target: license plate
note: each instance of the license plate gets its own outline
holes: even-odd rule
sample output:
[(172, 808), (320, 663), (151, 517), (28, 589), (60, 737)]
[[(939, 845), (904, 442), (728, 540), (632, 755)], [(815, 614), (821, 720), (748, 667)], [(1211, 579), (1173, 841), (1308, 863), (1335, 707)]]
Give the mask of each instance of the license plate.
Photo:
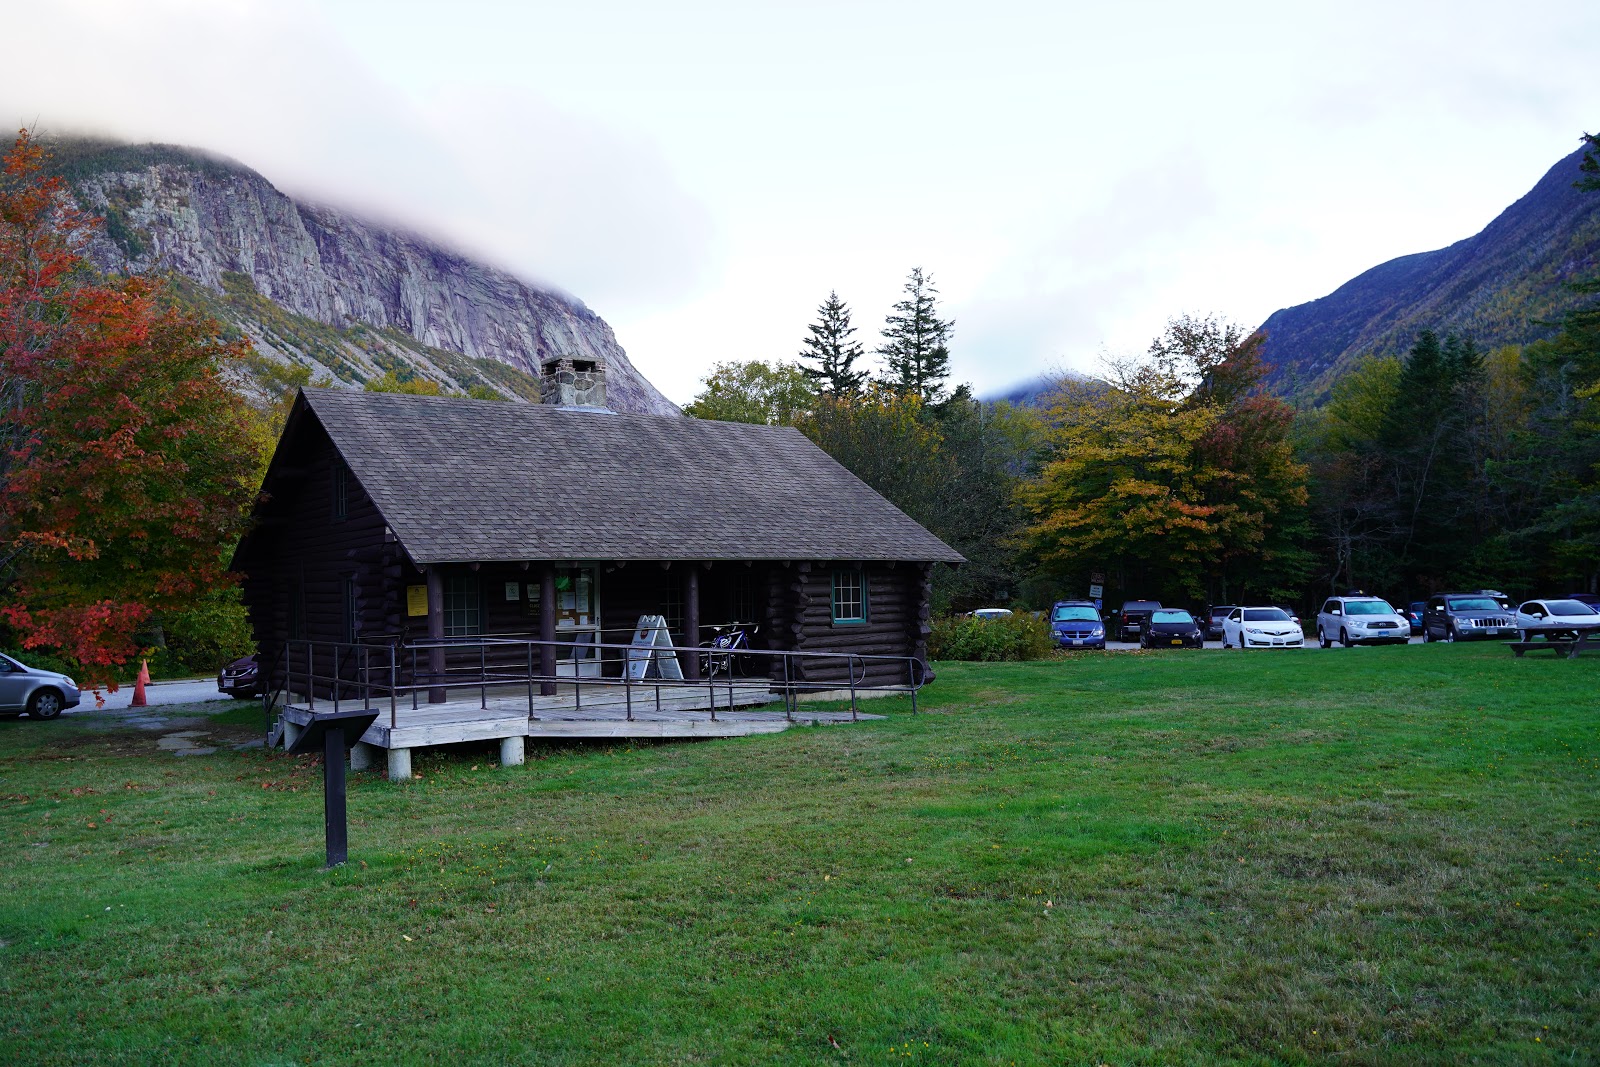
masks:
[(1171, 641), (1171, 645), (1180, 646), (1184, 643), (1181, 638), (1176, 638)]

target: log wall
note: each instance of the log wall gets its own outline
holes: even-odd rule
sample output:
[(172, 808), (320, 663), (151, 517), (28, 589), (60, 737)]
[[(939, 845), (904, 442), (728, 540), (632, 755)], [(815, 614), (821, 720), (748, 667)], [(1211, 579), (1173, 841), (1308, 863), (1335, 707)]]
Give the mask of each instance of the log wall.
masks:
[[(860, 564), (849, 561), (817, 561), (776, 568), (769, 581), (769, 606), (784, 647), (802, 651), (926, 658), (926, 637), (929, 627), (929, 577), (932, 570), (923, 564)], [(835, 569), (861, 567), (867, 583), (867, 620), (860, 623), (835, 623), (832, 616), (832, 584)], [(807, 682), (849, 684), (849, 665), (842, 655), (838, 660), (802, 660), (803, 677)], [(903, 684), (909, 680), (903, 665), (868, 664), (865, 678), (866, 684)]]
[[(344, 518), (336, 518), (334, 505), (335, 463), (342, 463), (325, 432), (313, 422), (282, 455), (257, 507), (257, 526), (249, 535), (235, 564), (245, 575), (241, 592), (263, 661), (276, 666), (285, 641), (292, 636), (323, 642), (343, 642), (351, 636), (347, 626), (346, 579), (354, 580), (354, 638), (366, 641), (396, 625), (402, 606), (396, 584), (401, 574), (403, 551), (387, 534), (382, 517), (353, 474), (346, 473)], [(298, 633), (290, 633), (298, 616)]]

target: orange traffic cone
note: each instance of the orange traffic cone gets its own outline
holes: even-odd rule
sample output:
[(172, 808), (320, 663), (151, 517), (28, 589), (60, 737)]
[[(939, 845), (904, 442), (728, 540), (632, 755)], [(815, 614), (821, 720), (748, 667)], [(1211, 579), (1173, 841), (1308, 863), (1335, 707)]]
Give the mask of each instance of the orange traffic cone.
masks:
[(140, 669), (135, 684), (133, 696), (130, 703), (130, 707), (146, 707), (147, 703), (145, 687), (149, 683), (150, 679), (147, 660), (142, 660)]

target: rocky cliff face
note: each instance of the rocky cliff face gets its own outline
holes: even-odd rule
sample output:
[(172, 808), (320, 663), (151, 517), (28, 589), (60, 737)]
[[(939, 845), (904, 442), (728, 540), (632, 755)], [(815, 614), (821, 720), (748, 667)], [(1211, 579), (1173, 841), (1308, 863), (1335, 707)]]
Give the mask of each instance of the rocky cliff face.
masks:
[(509, 397), (537, 400), (540, 362), (560, 356), (605, 361), (610, 406), (619, 411), (666, 414), (679, 412), (630, 362), (607, 324), (581, 302), (565, 294), (533, 286), (410, 233), (379, 226), (337, 209), (295, 202), (247, 167), (181, 148), (64, 142), (56, 148), (62, 171), (84, 207), (105, 217), (105, 231), (90, 251), (101, 268), (125, 271), (170, 270), (192, 283), (183, 287), (212, 312), (250, 336), (267, 357), (310, 366), (316, 373), (353, 387), (387, 372), (433, 380), (450, 389), (487, 386)]

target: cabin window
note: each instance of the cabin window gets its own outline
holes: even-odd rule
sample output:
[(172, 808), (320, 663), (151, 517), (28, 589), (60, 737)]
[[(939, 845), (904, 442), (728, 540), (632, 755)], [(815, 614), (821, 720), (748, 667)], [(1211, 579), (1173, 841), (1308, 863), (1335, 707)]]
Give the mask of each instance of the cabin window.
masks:
[(683, 636), (685, 621), (685, 604), (681, 580), (673, 573), (668, 571), (664, 578), (664, 586), (661, 602), (661, 613), (675, 644), (683, 644)]
[(867, 621), (867, 586), (864, 573), (860, 568), (840, 568), (833, 571), (832, 596), (832, 617), (835, 624), (863, 623)]
[(481, 634), (481, 603), (478, 576), (472, 573), (448, 575), (444, 577), (444, 600), (443, 611), (444, 637), (454, 637), (477, 636)]
[(758, 622), (753, 578), (748, 571), (735, 574), (729, 597), (729, 605), (730, 621), (747, 626), (755, 626)]
[(344, 639), (346, 643), (355, 643), (357, 639), (358, 620), (357, 615), (357, 583), (354, 575), (346, 575), (343, 580)]
[(331, 499), (332, 517), (334, 521), (345, 521), (348, 517), (349, 481), (350, 477), (348, 468), (341, 458), (335, 456), (332, 467), (332, 482)]

